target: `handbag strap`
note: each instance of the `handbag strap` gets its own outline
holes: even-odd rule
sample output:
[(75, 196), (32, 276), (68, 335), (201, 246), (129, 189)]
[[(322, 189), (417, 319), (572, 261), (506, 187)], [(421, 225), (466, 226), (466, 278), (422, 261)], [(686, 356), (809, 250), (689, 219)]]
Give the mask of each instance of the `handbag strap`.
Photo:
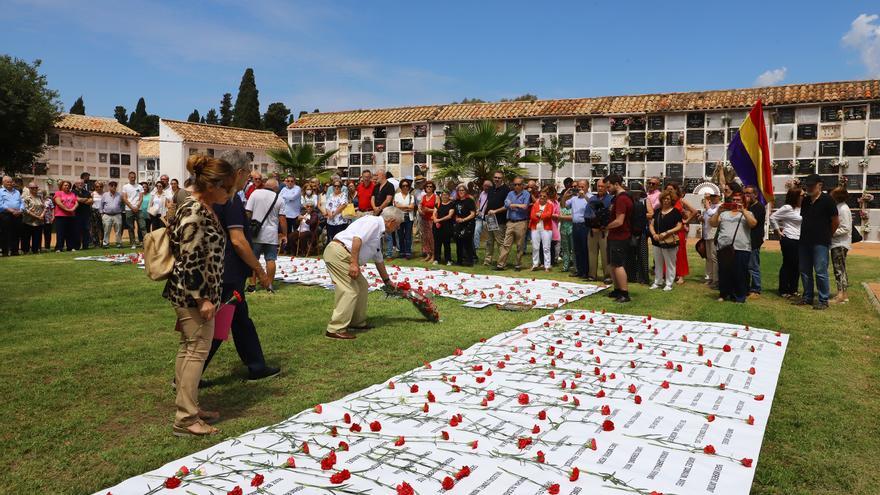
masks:
[[(744, 215), (741, 211), (740, 216), (738, 222), (737, 221), (737, 226), (732, 237), (731, 245), (732, 247), (735, 243), (735, 239), (737, 234)], [(719, 233), (720, 233), (720, 227), (716, 232), (716, 237), (715, 235), (716, 241), (717, 241)]]
[(280, 192), (277, 192), (269, 208), (262, 219), (259, 224), (261, 229), (265, 222), (275, 205), (279, 196)]

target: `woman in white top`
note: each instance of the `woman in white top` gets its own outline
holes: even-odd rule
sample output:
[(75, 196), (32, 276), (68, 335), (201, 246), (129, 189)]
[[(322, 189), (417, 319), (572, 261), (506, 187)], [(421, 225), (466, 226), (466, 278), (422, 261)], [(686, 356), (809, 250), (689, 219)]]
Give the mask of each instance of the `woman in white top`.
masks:
[(331, 242), (335, 236), (346, 228), (348, 224), (342, 213), (348, 203), (348, 198), (347, 191), (342, 185), (342, 181), (338, 177), (334, 179), (328, 193), (324, 194), (324, 199), (321, 210), (322, 213), (326, 219), (327, 227), (327, 243)]
[(800, 276), (799, 265), (799, 240), (802, 217), (800, 212), (800, 208), (803, 192), (800, 188), (795, 186), (788, 190), (785, 199), (785, 205), (773, 211), (770, 217), (770, 226), (780, 235), (780, 244), (783, 260), (779, 272), (779, 287), (778, 292), (781, 297), (790, 298), (797, 295)]
[(852, 233), (852, 213), (846, 202), (849, 195), (845, 186), (839, 186), (831, 191), (830, 196), (837, 204), (839, 225), (832, 237), (830, 248), (830, 253), (838, 291), (836, 297), (830, 300), (831, 304), (848, 302), (847, 292), (848, 282), (846, 263), (847, 252), (851, 249)]
[(166, 215), (169, 202), (164, 192), (164, 185), (162, 181), (157, 181), (155, 192), (152, 196), (148, 208), (148, 212), (151, 230), (153, 230), (165, 227), (165, 226), (161, 219)]
[(315, 188), (311, 183), (307, 183), (307, 184), (303, 186), (302, 200), (302, 207), (311, 206), (314, 210), (318, 210), (318, 204), (319, 200), (318, 195)]
[(404, 215), (404, 219), (397, 232), (398, 250), (401, 256), (407, 260), (411, 258), (412, 254), (412, 229), (415, 216), (415, 199), (411, 189), (411, 181), (407, 179), (399, 181), (399, 190), (394, 196), (393, 201), (393, 205), (403, 211)]

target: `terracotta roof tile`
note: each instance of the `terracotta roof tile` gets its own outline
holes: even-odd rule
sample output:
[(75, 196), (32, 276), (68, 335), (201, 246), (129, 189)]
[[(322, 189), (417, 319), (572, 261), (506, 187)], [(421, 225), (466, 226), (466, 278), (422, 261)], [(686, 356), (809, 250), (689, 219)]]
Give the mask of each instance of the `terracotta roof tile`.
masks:
[(57, 129), (79, 131), (122, 136), (140, 136), (137, 132), (120, 123), (114, 118), (97, 117), (72, 114), (62, 114), (53, 126)]
[(880, 99), (880, 80), (829, 82), (768, 87), (675, 93), (615, 96), (588, 98), (486, 103), (475, 103), (308, 114), (290, 125), (288, 129), (319, 128), (434, 121), (445, 122), (491, 119), (498, 120), (548, 116), (605, 115), (639, 114), (660, 112), (735, 109), (746, 109), (752, 106), (758, 98), (762, 98), (765, 106), (775, 106), (814, 103), (828, 103)]
[(138, 157), (159, 157), (160, 155), (159, 136), (155, 136), (153, 137), (147, 137), (139, 139), (138, 148)]
[(163, 119), (161, 121), (188, 142), (226, 145), (247, 148), (265, 149), (286, 148), (287, 142), (270, 131), (264, 131), (233, 127), (179, 121)]

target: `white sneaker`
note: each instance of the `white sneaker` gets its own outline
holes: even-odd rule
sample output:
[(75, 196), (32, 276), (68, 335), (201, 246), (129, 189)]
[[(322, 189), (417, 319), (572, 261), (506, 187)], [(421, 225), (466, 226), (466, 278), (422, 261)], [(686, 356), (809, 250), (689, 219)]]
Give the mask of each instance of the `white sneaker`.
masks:
[(651, 290), (660, 288), (660, 285), (656, 283), (654, 283), (648, 288), (651, 289)]
[(666, 285), (663, 289), (663, 291), (672, 291), (673, 289), (674, 288), (670, 285)]
[(450, 261), (446, 263), (447, 266), (451, 266), (454, 264)]

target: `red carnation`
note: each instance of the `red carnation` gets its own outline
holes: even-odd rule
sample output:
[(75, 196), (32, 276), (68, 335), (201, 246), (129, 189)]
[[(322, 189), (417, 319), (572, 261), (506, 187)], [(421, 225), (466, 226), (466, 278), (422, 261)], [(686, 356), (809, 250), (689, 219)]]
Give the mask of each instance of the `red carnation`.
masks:
[(456, 473), (455, 478), (456, 480), (460, 480), (470, 475), (471, 473), (469, 466), (464, 466)]
[(709, 444), (704, 447), (703, 450), (704, 453), (710, 455), (714, 455), (716, 454), (716, 450), (713, 445)]
[(569, 479), (572, 483), (573, 482), (578, 480), (580, 472), (578, 468), (573, 466)]
[(349, 413), (345, 413), (343, 417), (343, 419), (344, 423), (348, 424), (351, 423), (351, 416)]
[(309, 447), (307, 443), (303, 442), (301, 446), (301, 448), (302, 452), (308, 455), (309, 453)]
[(287, 460), (285, 466), (285, 467), (294, 468), (296, 467), (295, 461), (294, 457), (290, 456)]
[(529, 397), (526, 393), (523, 393), (519, 394), (518, 399), (519, 404), (523, 405), (527, 405), (529, 402)]
[(358, 424), (357, 423), (353, 423), (350, 428), (350, 431), (355, 432), (360, 432), (362, 431), (362, 427)]
[(323, 410), (322, 406), (323, 405), (319, 404), (314, 407), (314, 411), (319, 414), (321, 414)]
[(257, 487), (263, 484), (264, 480), (264, 475), (260, 474), (256, 474), (252, 480), (250, 484), (254, 487)]
[(476, 439), (468, 444), (472, 449), (477, 449), (478, 447), (478, 442)]
[(243, 495), (243, 492), (240, 486), (236, 486), (234, 489), (228, 492), (227, 491), (227, 495)]
[(637, 392), (637, 389), (635, 385), (634, 384), (630, 384), (628, 388), (629, 393), (633, 393), (633, 394)]
[(545, 461), (545, 455), (543, 451), (538, 451), (536, 455), (536, 459), (538, 463), (544, 463)]
[(611, 414), (610, 406), (607, 405), (603, 405), (601, 408), (601, 414), (606, 416)]
[(642, 400), (641, 396), (637, 395), (634, 398), (635, 405), (636, 404), (641, 404)]
[(344, 451), (348, 451), (349, 449), (349, 445), (344, 441), (340, 441), (338, 445), (340, 450)]
[(594, 437), (590, 441), (590, 449), (594, 451), (598, 450), (597, 449), (597, 443)]
[(539, 426), (538, 425), (534, 425), (532, 429), (532, 433), (535, 434), (539, 434), (540, 432), (541, 431)]
[(487, 392), (486, 399), (490, 401), (491, 401), (495, 399), (495, 395), (494, 391), (491, 390)]
[(541, 420), (546, 420), (547, 415), (545, 410), (543, 410), (538, 413), (538, 418)]
[(560, 485), (558, 484), (551, 484), (548, 488), (548, 493), (552, 495), (556, 495), (560, 493)]
[(762, 401), (764, 398), (765, 397), (764, 394), (759, 394), (754, 397), (754, 400), (758, 401)]
[(321, 460), (320, 464), (322, 470), (331, 470), (337, 461), (336, 457), (335, 452), (331, 450), (327, 456)]
[(404, 436), (399, 436), (395, 442), (394, 445), (400, 447), (398, 446), (402, 446), (405, 444), (405, 440)]
[(372, 432), (378, 432), (382, 430), (381, 423), (378, 421), (372, 421), (369, 426)]
[(455, 483), (453, 479), (448, 476), (443, 479), (441, 485), (444, 490), (450, 490), (454, 487)]
[(340, 484), (347, 480), (351, 477), (349, 470), (345, 469), (332, 475), (330, 478), (331, 483)]
[(396, 486), (396, 491), (397, 495), (414, 495), (414, 490), (408, 483), (404, 482)]
[(235, 301), (239, 303), (243, 301), (243, 298), (241, 294), (236, 290), (237, 291), (233, 291), (232, 297), (236, 300)]
[(668, 389), (670, 385), (669, 382), (664, 380), (661, 384), (661, 388)]
[(606, 394), (605, 394), (604, 390), (600, 389), (597, 393), (596, 396), (597, 398), (601, 398), (605, 397)]
[(716, 418), (717, 417), (713, 414), (709, 414), (706, 418), (708, 422), (713, 422)]
[(533, 440), (529, 437), (523, 437), (518, 440), (518, 448), (520, 449), (524, 449), (530, 445), (531, 445), (532, 441)]
[(747, 467), (751, 467), (753, 463), (753, 459), (749, 458), (744, 458), (740, 461), (743, 466)]
[(417, 384), (413, 384), (410, 388), (410, 392), (413, 393), (418, 393), (419, 389), (418, 385)]
[(476, 383), (481, 384), (485, 382), (486, 378), (484, 377), (477, 377), (476, 379)]
[(730, 345), (725, 344), (722, 349), (723, 349), (724, 352), (731, 352), (732, 349)]
[(614, 423), (610, 420), (605, 420), (603, 421), (602, 426), (603, 431), (609, 432), (614, 430)]
[(425, 403), (423, 406), (423, 412), (427, 413), (429, 412), (429, 408), (428, 403)]
[(448, 432), (444, 431), (442, 431), (441, 434), (441, 438), (444, 440), (449, 440), (450, 437)]
[(395, 385), (393, 381), (389, 381), (388, 386), (389, 389), (395, 389)]
[(754, 425), (755, 421), (755, 418), (751, 415), (749, 415), (747, 421), (746, 419), (747, 424), (752, 425)]
[(167, 478), (164, 483), (164, 486), (169, 489), (173, 489), (178, 487), (181, 485), (181, 481), (178, 477), (174, 476)]

